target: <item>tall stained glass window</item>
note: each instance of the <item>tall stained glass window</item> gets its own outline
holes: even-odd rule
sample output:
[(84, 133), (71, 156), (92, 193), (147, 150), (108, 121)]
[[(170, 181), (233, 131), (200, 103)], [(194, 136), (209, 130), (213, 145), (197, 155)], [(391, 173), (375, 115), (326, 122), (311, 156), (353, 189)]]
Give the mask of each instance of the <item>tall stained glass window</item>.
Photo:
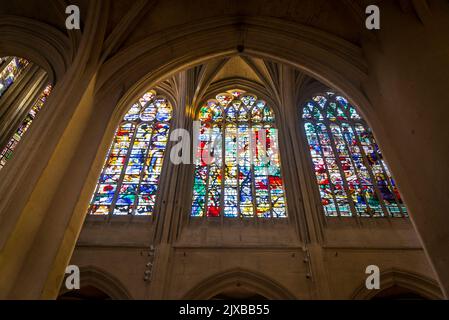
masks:
[(20, 58), (16, 57), (8, 58), (8, 57), (0, 58), (0, 98), (13, 83), (29, 63), (27, 60)]
[(152, 90), (143, 95), (130, 109), (117, 129), (114, 140), (110, 148), (89, 209), (89, 213), (95, 215), (152, 215), (154, 211), (159, 181), (162, 169), (164, 155), (168, 139), (170, 121), (172, 117), (172, 107), (166, 98), (159, 96)]
[(332, 92), (328, 92), (325, 94), (316, 96), (304, 105), (302, 115), (306, 134), (324, 211), (326, 216), (342, 216), (381, 217), (385, 216), (400, 217), (407, 217), (407, 211), (395, 182), (384, 160), (380, 149), (368, 125), (352, 105), (348, 103), (347, 99)]
[(273, 112), (266, 102), (259, 99), (254, 95), (238, 90), (231, 90), (208, 101), (199, 111), (200, 131), (195, 167), (192, 210), (191, 217), (217, 217), (221, 216), (232, 218), (238, 217), (249, 218), (255, 217), (262, 218), (282, 218), (287, 216), (284, 188), (281, 172), (278, 148), (278, 136)]
[(22, 122), (17, 130), (7, 144), (5, 148), (1, 151), (0, 158), (0, 170), (4, 167), (7, 161), (12, 158), (14, 150), (22, 138), (25, 133), (29, 128), (35, 118), (46, 102), (52, 90), (52, 86), (48, 85), (42, 92), (37, 100), (33, 105), (26, 117)]

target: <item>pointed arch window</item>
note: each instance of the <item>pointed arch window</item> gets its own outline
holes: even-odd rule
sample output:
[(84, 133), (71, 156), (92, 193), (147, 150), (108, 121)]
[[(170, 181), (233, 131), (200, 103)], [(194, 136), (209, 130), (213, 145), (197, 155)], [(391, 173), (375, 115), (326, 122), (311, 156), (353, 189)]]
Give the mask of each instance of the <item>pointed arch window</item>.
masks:
[(221, 216), (229, 218), (241, 217), (246, 218), (283, 218), (287, 216), (286, 204), (278, 148), (278, 134), (275, 125), (274, 113), (267, 103), (253, 95), (240, 90), (233, 90), (217, 95), (216, 99), (209, 100), (199, 111), (198, 117), (200, 124), (199, 143), (196, 156), (191, 217), (217, 217)]
[[(18, 88), (16, 97), (17, 101), (13, 103), (14, 109), (14, 113), (7, 113), (11, 110), (9, 105), (2, 105), (2, 112), (3, 120), (2, 135), (4, 139), (0, 139), (0, 171), (4, 167), (9, 160), (13, 157), (13, 152), (37, 115), (44, 105), (52, 89), (52, 85), (48, 83), (43, 91), (37, 91), (42, 90), (42, 86), (46, 84), (46, 78), (34, 83), (36, 89), (29, 91), (24, 91), (29, 89)], [(20, 77), (22, 77), (27, 67), (33, 65), (28, 60), (18, 57), (0, 57), (0, 99), (5, 94)], [(29, 102), (18, 98), (24, 92), (26, 96), (36, 97), (36, 100)]]
[(394, 179), (382, 156), (382, 153), (369, 126), (347, 99), (332, 92), (328, 92), (325, 94), (316, 96), (305, 104), (302, 111), (302, 118), (318, 185), (322, 204), (326, 217), (345, 216), (380, 217), (384, 216), (401, 217), (407, 216), (407, 210), (402, 200)]
[(28, 113), (19, 126), (14, 134), (3, 149), (0, 154), (0, 170), (4, 167), (9, 160), (13, 157), (13, 152), (27, 131), (38, 114), (44, 106), (52, 90), (52, 85), (48, 84), (39, 96), (38, 98), (32, 106)]
[(168, 137), (172, 115), (172, 106), (165, 97), (156, 95), (156, 91), (152, 90), (143, 95), (137, 103), (133, 104), (117, 129), (114, 140), (110, 148), (89, 209), (89, 213), (95, 215), (152, 215), (155, 207), (158, 188)]

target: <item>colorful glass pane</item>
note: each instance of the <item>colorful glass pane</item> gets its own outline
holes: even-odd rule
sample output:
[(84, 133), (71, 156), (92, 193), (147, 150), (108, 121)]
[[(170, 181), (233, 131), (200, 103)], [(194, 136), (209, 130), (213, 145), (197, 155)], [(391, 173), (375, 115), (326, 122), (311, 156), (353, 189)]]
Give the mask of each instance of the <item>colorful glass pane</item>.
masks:
[(216, 100), (217, 98), (217, 100), (221, 106), (226, 107), (234, 98), (235, 97), (231, 94), (227, 93), (222, 93), (224, 94), (217, 95)]
[[(407, 216), (407, 211), (388, 168), (383, 160), (381, 152), (369, 128), (354, 107), (343, 97), (328, 91), (325, 96), (316, 96), (305, 104), (302, 116), (305, 121), (304, 125), (323, 207), (326, 216), (346, 216), (379, 217), (388, 215), (395, 217)], [(326, 115), (325, 120), (322, 114)]]
[[(215, 100), (210, 100), (200, 109), (199, 116), (201, 123), (195, 169), (191, 217), (216, 217), (223, 216), (227, 218), (241, 217), (246, 218), (256, 217), (263, 218), (283, 218), (287, 216), (285, 196), (281, 172), (277, 140), (277, 131), (274, 127), (274, 113), (266, 103), (255, 96), (240, 90), (231, 90), (226, 93), (218, 95)], [(213, 117), (217, 104), (224, 107), (226, 112), (226, 117)]]
[(165, 98), (156, 96), (156, 92), (152, 90), (143, 95), (137, 103), (133, 104), (123, 119), (116, 132), (114, 140), (111, 146), (101, 175), (88, 212), (94, 215), (104, 215), (108, 214), (121, 215), (139, 215), (148, 216), (154, 213), (157, 193), (170, 126), (169, 122), (172, 116), (172, 108), (170, 104)]

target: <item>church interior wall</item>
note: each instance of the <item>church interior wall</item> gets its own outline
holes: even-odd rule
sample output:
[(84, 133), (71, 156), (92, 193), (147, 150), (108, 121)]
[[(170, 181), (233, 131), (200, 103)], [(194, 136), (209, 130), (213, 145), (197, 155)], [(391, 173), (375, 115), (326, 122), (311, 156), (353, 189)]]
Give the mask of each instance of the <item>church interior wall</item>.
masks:
[[(152, 6), (145, 1), (135, 2), (125, 18), (123, 13), (129, 5), (121, 1), (76, 1), (82, 9), (83, 32), (64, 30), (63, 9), (59, 3), (46, 13), (35, 8), (33, 1), (21, 0), (14, 4), (3, 4), (0, 13), (8, 15), (0, 23), (0, 56), (13, 55), (26, 57), (43, 69), (55, 86), (53, 95), (15, 154), (15, 159), (0, 172), (0, 271), (4, 276), (0, 283), (0, 298), (57, 298), (64, 275), (63, 270), (69, 263), (106, 271), (135, 299), (160, 298), (174, 299), (188, 297), (209, 278), (235, 270), (236, 279), (257, 286), (245, 276), (251, 272), (267, 278), (267, 295), (308, 299), (351, 299), (366, 277), (365, 267), (374, 263), (384, 270), (399, 270), (439, 283), (443, 295), (449, 290), (447, 241), (448, 148), (446, 130), (449, 64), (448, 55), (449, 7), (446, 1), (427, 1), (416, 7), (417, 1), (382, 2), (385, 27), (373, 36), (361, 27), (363, 20), (362, 2), (313, 0), (281, 6), (268, 1), (229, 2), (217, 1), (164, 1)], [(146, 90), (157, 87), (170, 97), (175, 110), (171, 128), (186, 126), (190, 132), (195, 107), (209, 95), (229, 86), (233, 80), (241, 86), (269, 96), (275, 110), (281, 112), (277, 118), (289, 217), (284, 221), (251, 222), (199, 221), (188, 218), (192, 191), (192, 168), (165, 163), (160, 186), (160, 204), (152, 218), (130, 217), (86, 217), (86, 210), (116, 128), (132, 102)], [(297, 102), (319, 86), (340, 92), (356, 105), (373, 130), (410, 210), (409, 219), (330, 219), (323, 216), (304, 136), (301, 128)], [(240, 58), (238, 66), (246, 64), (244, 73), (218, 79), (213, 69), (236, 57)], [(148, 252), (155, 248), (155, 259), (151, 281), (144, 281)], [(230, 74), (235, 71), (231, 64), (223, 73)], [(199, 69), (202, 77), (194, 78)]]

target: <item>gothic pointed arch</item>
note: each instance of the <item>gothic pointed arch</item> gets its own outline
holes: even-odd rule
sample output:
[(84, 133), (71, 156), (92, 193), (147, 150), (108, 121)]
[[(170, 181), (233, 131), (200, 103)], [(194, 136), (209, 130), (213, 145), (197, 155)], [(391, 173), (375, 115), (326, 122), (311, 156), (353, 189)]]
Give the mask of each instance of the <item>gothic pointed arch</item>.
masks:
[(118, 127), (96, 187), (89, 209), (89, 215), (130, 215), (149, 216), (153, 215), (157, 202), (158, 187), (160, 180), (173, 110), (171, 103), (163, 96), (157, 94), (155, 90), (150, 90), (131, 106)]
[(301, 116), (305, 134), (310, 152), (310, 156), (315, 175), (323, 210), (326, 217), (349, 217), (353, 216), (368, 217), (407, 217), (408, 213), (396, 183), (385, 161), (371, 129), (355, 107), (344, 97), (331, 91), (321, 94), (317, 94), (303, 104), (301, 111)]
[[(89, 288), (90, 292), (94, 291), (98, 295), (104, 296), (103, 299), (122, 300), (131, 300), (132, 296), (126, 287), (122, 284), (120, 280), (105, 270), (101, 268), (94, 266), (84, 266), (80, 268), (80, 282), (81, 288)], [(63, 297), (65, 295), (70, 298), (70, 291), (65, 288), (63, 282), (59, 297)], [(80, 298), (78, 295), (74, 297)]]
[(395, 287), (404, 289), (411, 293), (413, 293), (426, 299), (438, 300), (443, 298), (443, 295), (437, 282), (429, 277), (413, 272), (401, 269), (391, 268), (380, 273), (380, 290), (368, 290), (365, 283), (361, 284), (354, 292), (351, 299), (358, 300), (369, 300), (374, 298), (385, 290)]
[(213, 275), (202, 281), (186, 293), (183, 297), (183, 299), (190, 300), (206, 300), (214, 298), (225, 292), (236, 290), (240, 290), (250, 292), (258, 296), (271, 300), (293, 300), (297, 298), (287, 289), (275, 281), (264, 275), (253, 271), (240, 268), (236, 268)]
[(234, 89), (217, 95), (215, 99), (210, 99), (198, 110), (198, 118), (200, 125), (195, 161), (195, 168), (191, 217), (258, 218), (266, 219), (287, 217), (287, 210), (278, 144), (278, 134), (275, 123), (275, 116), (273, 111), (266, 101), (260, 99), (255, 95), (239, 89)]
[[(99, 87), (101, 91), (118, 90), (124, 84), (132, 96), (146, 85), (153, 86), (165, 77), (208, 61), (218, 58), (224, 58), (241, 53), (241, 49), (249, 56), (271, 60), (288, 64), (351, 96), (363, 108), (368, 110), (370, 103), (359, 89), (360, 84), (366, 77), (367, 67), (360, 48), (343, 39), (319, 30), (295, 23), (291, 23), (273, 18), (252, 18), (246, 17), (244, 21), (237, 21), (233, 18), (223, 17), (210, 22), (202, 21), (182, 27), (183, 33), (179, 33), (179, 28), (168, 29), (165, 35), (167, 42), (176, 46), (159, 46), (160, 35), (152, 35), (123, 49), (105, 63), (100, 72)], [(251, 41), (244, 35), (257, 33), (257, 37), (251, 37)], [(301, 56), (293, 54), (295, 50), (303, 52)], [(236, 32), (236, 25), (238, 25), (241, 31)], [(128, 74), (122, 70), (133, 70)], [(195, 46), (195, 50), (188, 49)], [(177, 59), (170, 59), (174, 55)]]
[(69, 67), (75, 50), (71, 44), (69, 37), (53, 27), (45, 23), (28, 18), (15, 16), (2, 16), (0, 23), (0, 56), (19, 56), (35, 63), (41, 67), (47, 72), (50, 82), (54, 83), (63, 76)]

